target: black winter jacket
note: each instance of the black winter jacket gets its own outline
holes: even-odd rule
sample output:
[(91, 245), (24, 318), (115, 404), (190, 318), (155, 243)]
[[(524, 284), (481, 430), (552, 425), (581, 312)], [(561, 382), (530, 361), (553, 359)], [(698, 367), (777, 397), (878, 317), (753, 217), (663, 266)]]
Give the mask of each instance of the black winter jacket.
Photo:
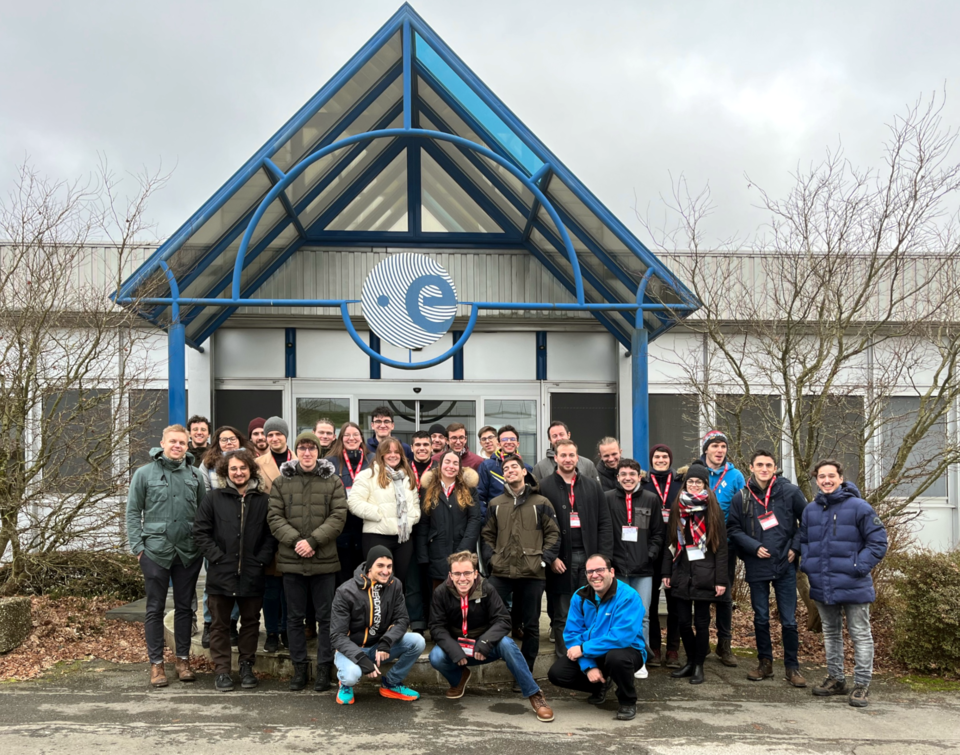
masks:
[[(720, 546), (715, 553), (708, 551), (702, 560), (688, 561), (685, 548), (681, 548), (680, 556), (674, 560), (669, 546), (664, 548), (661, 574), (671, 580), (670, 585), (674, 599), (716, 602), (727, 602), (731, 601), (727, 562), (728, 552), (726, 530), (721, 521)], [(688, 522), (684, 527), (684, 540), (686, 544), (693, 544)], [(715, 588), (718, 584), (727, 588), (722, 596), (717, 598)]]
[(601, 486), (604, 493), (617, 489), (619, 484), (618, 479), (618, 470), (609, 468), (604, 464), (602, 460), (598, 458), (595, 463), (598, 473)]
[[(496, 644), (511, 631), (511, 621), (509, 613), (498, 594), (491, 584), (479, 576), (469, 596), (467, 620), (468, 629), (467, 637), (476, 640), (475, 650), (488, 656)], [(462, 636), (462, 620), (461, 599), (449, 573), (446, 582), (433, 592), (429, 626), (432, 638), (453, 662), (458, 662), (466, 656), (456, 639)]]
[[(362, 534), (363, 520), (348, 511), (344, 528), (336, 540), (338, 549), (344, 549), (351, 548), (360, 549), (361, 538)], [(338, 458), (326, 457), (334, 466), (344, 486), (345, 491), (348, 496), (353, 483), (353, 478), (342, 455)], [(362, 458), (357, 462), (351, 461), (351, 466), (355, 474), (367, 469), (373, 458), (361, 445)], [(359, 461), (359, 469), (355, 466)]]
[(481, 527), (481, 509), (476, 496), (479, 475), (471, 468), (463, 468), (464, 481), (470, 492), (472, 504), (462, 510), (456, 500), (450, 502), (441, 487), (437, 503), (428, 513), (423, 501), (436, 470), (432, 469), (426, 472), (421, 479), (421, 518), (416, 527), (416, 549), (417, 563), (427, 565), (431, 579), (445, 579), (449, 573), (448, 555), (464, 550), (475, 552)]
[(628, 520), (625, 491), (618, 485), (617, 489), (608, 491), (605, 496), (609, 509), (614, 541), (613, 562), (617, 577), (650, 577), (659, 572), (661, 555), (666, 530), (660, 514), (660, 504), (656, 495), (638, 488), (631, 496), (632, 526), (638, 528), (636, 543), (623, 540), (623, 527), (628, 525)]

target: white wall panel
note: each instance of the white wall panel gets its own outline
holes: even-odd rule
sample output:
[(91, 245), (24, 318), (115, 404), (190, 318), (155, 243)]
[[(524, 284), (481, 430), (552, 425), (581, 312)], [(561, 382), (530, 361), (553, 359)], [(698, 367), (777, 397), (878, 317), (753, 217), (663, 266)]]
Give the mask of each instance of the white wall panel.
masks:
[(214, 351), (215, 369), (215, 377), (219, 379), (230, 378), (283, 378), (285, 374), (285, 330), (281, 328), (275, 329), (236, 329), (222, 328), (215, 334), (216, 346)]
[(469, 380), (536, 380), (536, 332), (528, 332), (474, 333), (464, 346), (464, 379)]
[(604, 333), (570, 332), (548, 332), (547, 337), (547, 380), (589, 380), (609, 382), (616, 382), (618, 375), (616, 342), (612, 335)]
[[(297, 329), (296, 337), (297, 363), (297, 377), (302, 378), (368, 379), (370, 375), (370, 358), (359, 348), (345, 331)], [(366, 339), (368, 334), (361, 331), (360, 336)]]
[[(381, 379), (386, 380), (393, 379), (416, 380), (422, 379), (435, 380), (440, 379), (453, 380), (453, 362), (452, 358), (437, 365), (425, 369), (409, 370), (403, 370), (382, 365)], [(420, 351), (413, 353), (413, 362), (421, 362), (444, 353), (450, 349), (453, 343), (452, 335), (448, 332), (441, 339)], [(382, 341), (381, 350), (382, 355), (394, 360), (406, 362), (410, 360), (410, 354), (408, 350), (399, 348)]]
[(915, 537), (918, 545), (938, 551), (945, 551), (950, 550), (957, 545), (953, 542), (954, 534), (954, 518), (957, 510), (944, 502), (943, 504), (935, 504), (921, 505), (919, 516), (913, 523)]
[(679, 387), (688, 382), (689, 378), (683, 364), (696, 365), (702, 363), (702, 336), (694, 333), (678, 333), (668, 332), (649, 344), (649, 381), (652, 386), (660, 383)]

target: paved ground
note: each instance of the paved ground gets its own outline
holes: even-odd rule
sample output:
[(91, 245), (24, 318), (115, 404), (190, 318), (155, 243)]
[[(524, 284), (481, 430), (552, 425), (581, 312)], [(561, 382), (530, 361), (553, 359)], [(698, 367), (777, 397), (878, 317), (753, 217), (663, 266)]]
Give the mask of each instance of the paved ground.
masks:
[[(282, 681), (268, 680), (255, 692), (216, 693), (211, 674), (192, 685), (174, 684), (166, 690), (147, 690), (147, 667), (95, 663), (38, 681), (0, 685), (0, 751), (6, 754), (62, 753), (120, 753), (229, 752), (233, 755), (282, 751), (395, 755), (422, 753), (561, 755), (588, 752), (681, 754), (723, 753), (912, 753), (960, 753), (960, 694), (915, 694), (899, 683), (875, 682), (873, 705), (860, 711), (847, 706), (845, 698), (815, 699), (808, 690), (793, 690), (778, 680), (756, 684), (744, 680), (745, 669), (726, 669), (710, 660), (707, 684), (696, 687), (669, 677), (659, 668), (642, 684), (640, 714), (632, 723), (615, 722), (615, 702), (596, 710), (583, 702), (584, 695), (572, 695), (545, 685), (545, 691), (557, 714), (555, 723), (539, 724), (526, 702), (505, 688), (471, 688), (460, 702), (445, 701), (439, 688), (424, 688), (425, 697), (413, 704), (381, 699), (367, 682), (357, 687), (357, 704), (347, 708), (335, 705), (332, 693), (288, 693)], [(808, 669), (808, 676), (822, 676), (822, 669)]]

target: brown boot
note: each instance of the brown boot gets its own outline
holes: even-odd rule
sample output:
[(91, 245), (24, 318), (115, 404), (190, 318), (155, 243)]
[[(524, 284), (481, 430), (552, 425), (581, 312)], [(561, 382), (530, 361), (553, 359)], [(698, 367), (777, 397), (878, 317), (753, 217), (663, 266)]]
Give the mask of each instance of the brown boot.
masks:
[(152, 687), (157, 688), (168, 686), (168, 681), (165, 674), (164, 663), (160, 662), (161, 663), (151, 663), (150, 676), (150, 683)]
[(665, 655), (663, 665), (668, 668), (672, 668), (677, 669), (682, 667), (679, 658), (678, 651), (670, 651), (668, 650)]
[(536, 714), (539, 721), (544, 722), (550, 722), (554, 720), (554, 714), (552, 709), (547, 705), (542, 691), (539, 691), (528, 698)]
[(752, 681), (759, 681), (773, 676), (772, 660), (766, 659), (759, 659), (758, 665), (755, 670), (748, 672), (747, 678)]
[(647, 666), (660, 666), (662, 662), (661, 655), (661, 648), (651, 649), (647, 661)]
[(788, 668), (785, 675), (786, 681), (791, 685), (798, 688), (805, 688), (807, 684), (804, 677), (800, 673), (798, 668)]
[(177, 658), (175, 662), (175, 666), (179, 681), (182, 682), (192, 682), (196, 681), (196, 677), (190, 665), (189, 659), (185, 659)]
[(731, 640), (727, 639), (725, 640), (718, 640), (716, 649), (716, 653), (719, 657), (722, 664), (729, 667), (738, 667), (738, 662), (736, 656), (732, 653), (731, 644)]
[(471, 676), (471, 670), (465, 666), (461, 672), (460, 680), (457, 685), (449, 688), (445, 693), (445, 697), (448, 699), (459, 699), (463, 697), (466, 686)]

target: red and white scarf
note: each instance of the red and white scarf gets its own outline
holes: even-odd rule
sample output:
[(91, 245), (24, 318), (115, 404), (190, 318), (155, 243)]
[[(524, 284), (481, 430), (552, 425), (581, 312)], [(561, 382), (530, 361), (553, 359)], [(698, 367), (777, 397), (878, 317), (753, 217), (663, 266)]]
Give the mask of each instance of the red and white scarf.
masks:
[(685, 491), (679, 495), (678, 504), (681, 522), (678, 528), (678, 546), (676, 558), (680, 553), (685, 545), (683, 532), (684, 526), (689, 520), (689, 530), (694, 543), (702, 552), (706, 553), (706, 542), (707, 538), (706, 525), (706, 504), (709, 495), (705, 490), (698, 493), (690, 493)]

